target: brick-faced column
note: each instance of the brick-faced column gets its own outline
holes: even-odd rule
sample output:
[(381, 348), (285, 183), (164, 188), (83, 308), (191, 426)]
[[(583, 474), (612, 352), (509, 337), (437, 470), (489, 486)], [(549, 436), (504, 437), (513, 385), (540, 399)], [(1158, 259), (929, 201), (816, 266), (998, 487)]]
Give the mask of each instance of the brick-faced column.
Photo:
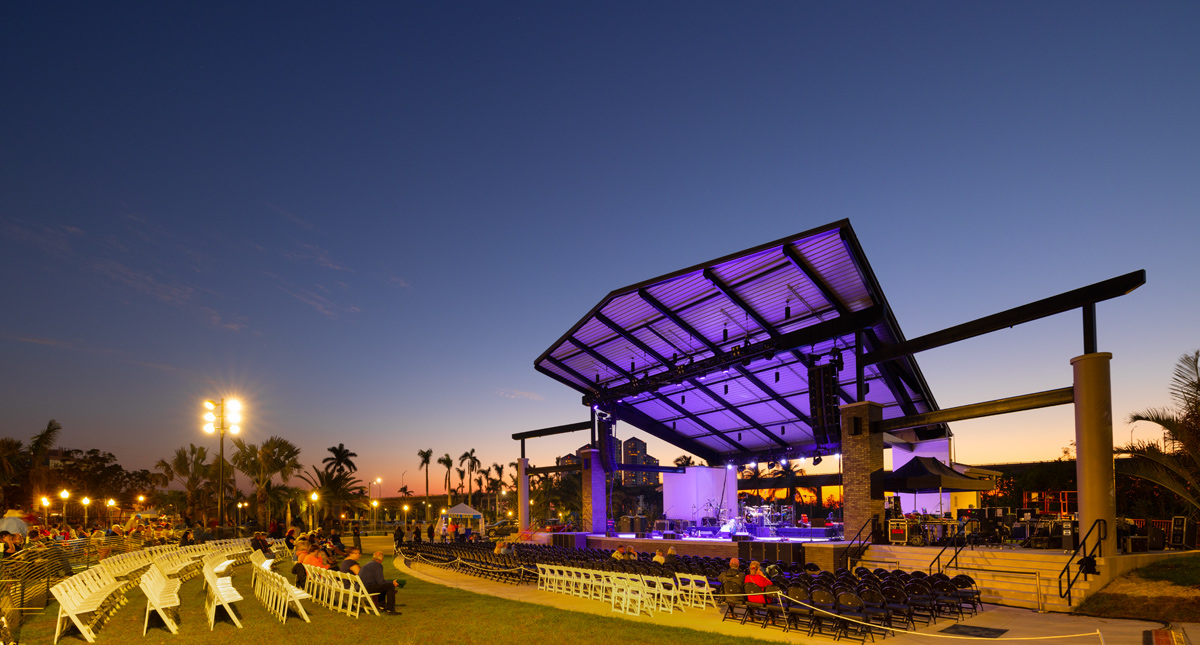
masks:
[(848, 541), (871, 517), (876, 517), (882, 527), (884, 498), (883, 481), (883, 438), (880, 432), (872, 430), (882, 418), (882, 404), (866, 401), (841, 406), (841, 438), (843, 470), (844, 536)]
[(582, 448), (577, 452), (582, 466), (582, 531), (597, 534), (605, 534), (607, 525), (607, 506), (606, 477), (599, 458), (599, 450), (588, 448)]
[(518, 491), (518, 516), (519, 530), (523, 532), (528, 531), (530, 527), (530, 505), (529, 500), (530, 496), (529, 481), (526, 471), (528, 467), (528, 459), (522, 457), (517, 460), (518, 468), (517, 485)]

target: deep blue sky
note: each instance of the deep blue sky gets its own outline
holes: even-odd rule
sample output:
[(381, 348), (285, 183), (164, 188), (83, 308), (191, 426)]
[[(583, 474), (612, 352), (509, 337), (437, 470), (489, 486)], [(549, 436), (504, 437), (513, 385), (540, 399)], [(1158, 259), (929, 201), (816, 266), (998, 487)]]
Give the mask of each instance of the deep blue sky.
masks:
[[(0, 13), (0, 383), (0, 433), (26, 439), (53, 417), (64, 424), (63, 446), (112, 450), (127, 466), (146, 467), (189, 442), (216, 442), (199, 431), (199, 401), (235, 391), (245, 398), (249, 441), (280, 433), (300, 445), (309, 464), (339, 441), (358, 452), (361, 474), (423, 489), (414, 453), (477, 450), (486, 463), (516, 458), (512, 432), (585, 419), (577, 394), (532, 370), (532, 360), (612, 289), (842, 218), (849, 218), (904, 330), (911, 337), (1144, 267), (1150, 282), (1137, 293), (1099, 306), (1100, 349), (1113, 352), (1115, 435), (1127, 438), (1129, 411), (1167, 403), (1166, 384), (1177, 356), (1200, 347), (1195, 261), (1200, 222), (1200, 9), (1196, 3), (687, 3), (249, 3), (5, 3)], [(917, 357), (942, 407), (1069, 385), (1069, 358), (1081, 352), (1079, 316), (1071, 313)], [(1074, 435), (1069, 407), (956, 425), (958, 459), (972, 463), (1053, 458)], [(579, 446), (582, 436), (531, 443), (538, 464)], [(682, 452), (652, 441), (650, 452), (667, 462)]]

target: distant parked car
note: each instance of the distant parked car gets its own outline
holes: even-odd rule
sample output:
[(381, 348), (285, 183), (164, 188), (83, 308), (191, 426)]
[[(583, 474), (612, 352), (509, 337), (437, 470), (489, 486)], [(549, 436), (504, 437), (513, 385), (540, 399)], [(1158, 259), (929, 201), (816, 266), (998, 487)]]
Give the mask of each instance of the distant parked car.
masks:
[(505, 537), (518, 531), (518, 526), (516, 520), (506, 519), (486, 526), (485, 534), (490, 539)]

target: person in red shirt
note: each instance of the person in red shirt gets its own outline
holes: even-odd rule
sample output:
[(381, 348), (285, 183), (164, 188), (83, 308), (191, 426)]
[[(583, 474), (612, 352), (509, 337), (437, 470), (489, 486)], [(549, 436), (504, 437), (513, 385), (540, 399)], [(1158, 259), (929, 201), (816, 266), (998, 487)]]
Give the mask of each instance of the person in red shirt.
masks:
[[(748, 573), (745, 578), (745, 583), (753, 583), (764, 589), (773, 583), (761, 573), (761, 567), (759, 561), (750, 561), (748, 569)], [(750, 595), (747, 599), (748, 602), (761, 603), (771, 602), (766, 595)]]

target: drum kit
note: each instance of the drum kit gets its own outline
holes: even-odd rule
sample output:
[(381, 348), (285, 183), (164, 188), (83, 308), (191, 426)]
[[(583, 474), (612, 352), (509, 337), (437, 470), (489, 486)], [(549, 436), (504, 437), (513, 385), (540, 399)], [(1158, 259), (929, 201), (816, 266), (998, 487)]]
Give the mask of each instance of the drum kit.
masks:
[(733, 514), (730, 509), (722, 508), (711, 502), (703, 507), (704, 514), (700, 519), (698, 527), (693, 527), (687, 532), (695, 536), (704, 534), (717, 535), (733, 535), (739, 533), (750, 533), (757, 536), (775, 536), (777, 528), (793, 526), (792, 509), (788, 506), (765, 505), (753, 506), (745, 506), (740, 514)]

